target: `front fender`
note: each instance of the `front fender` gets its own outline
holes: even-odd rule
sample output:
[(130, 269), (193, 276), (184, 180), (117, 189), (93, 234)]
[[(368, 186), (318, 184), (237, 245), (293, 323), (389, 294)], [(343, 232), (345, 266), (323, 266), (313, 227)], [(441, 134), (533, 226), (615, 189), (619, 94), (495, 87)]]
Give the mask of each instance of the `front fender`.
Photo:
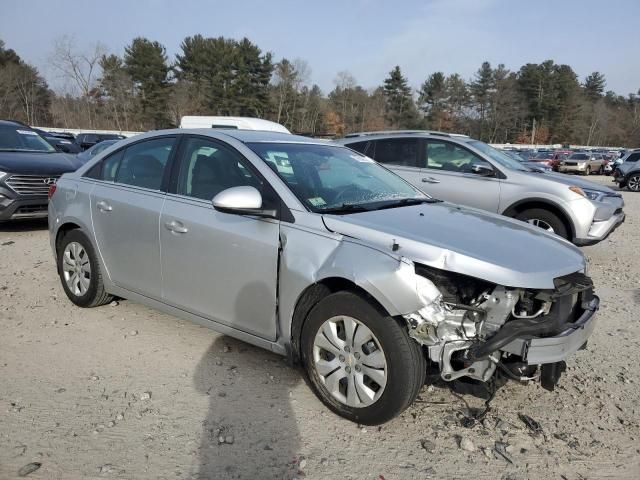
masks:
[(280, 341), (286, 346), (290, 343), (292, 336), (292, 325), (296, 306), (308, 288), (327, 279), (343, 279), (354, 284), (369, 294), (392, 316), (407, 314), (421, 309), (424, 305), (417, 294), (417, 276), (413, 262), (405, 258), (387, 253), (344, 236), (329, 233), (323, 234), (289, 225), (281, 224), (281, 237), (282, 249), (280, 257), (278, 286), (279, 324)]

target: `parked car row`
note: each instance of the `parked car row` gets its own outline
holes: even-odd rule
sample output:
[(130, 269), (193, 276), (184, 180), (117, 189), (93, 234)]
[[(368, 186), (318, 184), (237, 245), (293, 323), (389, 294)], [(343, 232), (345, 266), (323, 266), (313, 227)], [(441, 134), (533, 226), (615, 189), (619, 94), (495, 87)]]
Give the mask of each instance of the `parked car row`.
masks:
[(603, 175), (608, 175), (613, 172), (615, 163), (619, 158), (620, 152), (616, 151), (586, 150), (569, 150), (565, 149), (545, 150), (517, 149), (510, 148), (502, 150), (508, 155), (521, 161), (531, 168), (538, 168), (544, 171), (555, 171), (565, 173), (578, 173), (584, 175), (589, 175), (593, 173), (597, 173)]

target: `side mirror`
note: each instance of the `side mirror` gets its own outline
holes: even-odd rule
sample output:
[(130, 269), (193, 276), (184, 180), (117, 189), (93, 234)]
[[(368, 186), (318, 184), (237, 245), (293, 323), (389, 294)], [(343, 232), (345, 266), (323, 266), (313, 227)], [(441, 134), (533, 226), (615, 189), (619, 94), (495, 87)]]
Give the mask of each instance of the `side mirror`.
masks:
[(485, 165), (479, 164), (473, 164), (471, 167), (471, 172), (477, 175), (487, 177), (496, 175), (495, 174), (494, 169), (490, 167)]
[(255, 188), (251, 186), (240, 186), (226, 189), (219, 193), (213, 198), (212, 203), (214, 208), (219, 211), (232, 214), (245, 215), (249, 215), (272, 218), (277, 218), (277, 211), (272, 209), (262, 209), (262, 197), (259, 191)]

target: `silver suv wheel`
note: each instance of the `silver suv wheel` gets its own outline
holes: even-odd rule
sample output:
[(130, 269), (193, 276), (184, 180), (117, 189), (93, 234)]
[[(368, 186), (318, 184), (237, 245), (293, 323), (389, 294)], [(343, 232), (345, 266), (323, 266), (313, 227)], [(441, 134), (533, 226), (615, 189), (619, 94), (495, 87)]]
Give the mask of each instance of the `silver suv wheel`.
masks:
[(88, 291), (91, 281), (91, 264), (87, 253), (82, 245), (76, 242), (71, 242), (65, 248), (63, 254), (63, 261), (62, 268), (65, 282), (70, 291), (77, 296), (82, 296)]
[(640, 191), (640, 174), (632, 174), (634, 175), (630, 176), (627, 182), (627, 186), (629, 190), (636, 192)]
[(324, 385), (331, 395), (342, 404), (359, 408), (368, 406), (376, 402), (384, 391), (387, 381), (387, 362), (380, 343), (371, 330), (357, 319), (347, 316), (335, 316), (324, 322), (315, 337), (313, 345), (313, 361), (314, 367)]
[(555, 232), (553, 228), (550, 224), (543, 220), (534, 218), (532, 218), (527, 220), (527, 223), (529, 223), (544, 230), (548, 231), (552, 233), (556, 233)]

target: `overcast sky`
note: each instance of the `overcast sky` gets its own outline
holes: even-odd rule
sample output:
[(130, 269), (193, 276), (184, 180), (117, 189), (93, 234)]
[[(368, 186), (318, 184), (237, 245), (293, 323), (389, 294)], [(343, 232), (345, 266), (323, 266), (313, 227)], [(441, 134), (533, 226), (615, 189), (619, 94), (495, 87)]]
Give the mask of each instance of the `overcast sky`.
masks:
[(432, 72), (459, 73), (465, 78), (471, 78), (482, 62), (503, 63), (510, 69), (518, 69), (522, 64), (550, 59), (571, 65), (582, 80), (593, 70), (605, 73), (608, 88), (624, 95), (640, 90), (640, 0), (396, 0), (392, 1), (370, 0), (275, 0), (269, 1), (215, 0), (43, 0), (13, 1), (3, 0), (0, 12), (0, 38), (24, 59), (37, 66), (51, 84), (56, 84), (54, 71), (46, 64), (53, 40), (62, 35), (73, 35), (80, 49), (87, 48), (99, 40), (113, 53), (122, 54), (124, 46), (138, 35), (162, 42), (172, 59), (184, 37), (199, 33), (205, 36), (248, 37), (262, 49), (273, 53), (276, 59), (298, 57), (307, 61), (311, 69), (311, 80), (327, 92), (333, 88), (337, 71), (347, 70), (366, 88), (378, 86), (394, 65), (399, 64), (412, 86), (417, 87)]

